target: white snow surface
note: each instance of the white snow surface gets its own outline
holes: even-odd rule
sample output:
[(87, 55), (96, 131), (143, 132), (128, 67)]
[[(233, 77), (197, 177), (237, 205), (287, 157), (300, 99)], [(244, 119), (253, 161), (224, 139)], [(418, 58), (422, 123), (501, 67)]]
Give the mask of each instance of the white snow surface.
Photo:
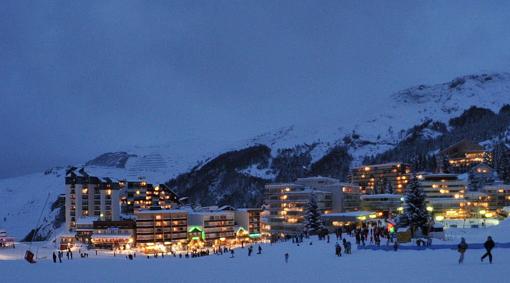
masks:
[[(148, 259), (140, 254), (132, 261), (127, 260), (124, 255), (113, 256), (111, 252), (101, 251), (97, 257), (93, 251), (89, 251), (90, 258), (83, 259), (76, 256), (76, 252), (73, 260), (67, 260), (64, 255), (63, 264), (53, 263), (50, 256), (55, 247), (50, 243), (33, 246), (32, 250), (38, 252), (39, 259), (37, 263), (30, 265), (21, 258), (27, 246), (21, 245), (14, 249), (0, 249), (0, 266), (2, 282), (98, 282), (158, 282), (162, 281), (185, 282), (464, 282), (503, 282), (510, 274), (507, 266), (510, 256), (508, 249), (498, 248), (493, 249), (494, 263), (480, 262), (480, 257), (484, 251), (480, 249), (468, 249), (464, 263), (460, 266), (457, 262), (459, 254), (453, 249), (413, 251), (409, 250), (385, 251), (359, 250), (354, 246), (352, 254), (336, 257), (334, 253), (335, 242), (318, 241), (312, 237), (313, 245), (309, 245), (309, 239), (299, 246), (289, 242), (263, 245), (263, 254), (247, 257), (247, 249), (236, 249), (234, 259), (227, 254), (185, 259), (174, 258), (168, 256)], [(483, 229), (462, 229), (469, 235), (468, 244), (484, 242), (487, 234), (491, 234), (496, 242), (508, 242), (510, 238), (510, 221), (505, 221), (499, 226)], [(284, 262), (284, 253), (289, 253), (289, 263)], [(432, 244), (441, 244), (438, 240)]]

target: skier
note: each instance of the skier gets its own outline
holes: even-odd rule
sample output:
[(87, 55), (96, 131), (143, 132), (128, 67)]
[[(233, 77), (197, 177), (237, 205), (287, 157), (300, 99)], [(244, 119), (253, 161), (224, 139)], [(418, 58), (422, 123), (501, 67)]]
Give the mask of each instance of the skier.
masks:
[(53, 262), (56, 263), (57, 256), (56, 255), (54, 251), (52, 257), (53, 255)]
[(488, 236), (488, 238), (486, 242), (484, 244), (484, 248), (486, 249), (486, 253), (481, 257), (481, 261), (483, 262), (484, 258), (488, 256), (489, 257), (489, 261), (492, 265), (492, 256), (491, 252), (495, 245), (495, 242), (493, 241), (491, 236)]
[(232, 248), (230, 251), (231, 254), (231, 258), (234, 258), (234, 251)]
[(285, 263), (288, 263), (289, 255), (288, 253), (285, 253)]
[(258, 247), (258, 254), (261, 254), (262, 253), (262, 249), (260, 245)]
[(252, 247), (251, 245), (248, 249), (248, 256), (251, 256), (253, 248)]
[(59, 263), (62, 263), (63, 252), (59, 251), (58, 250), (58, 255)]
[(337, 243), (336, 242), (335, 249), (335, 253), (337, 257), (341, 257), (341, 246)]
[(468, 248), (468, 246), (464, 238), (462, 236), (461, 241), (458, 245), (458, 252), (460, 253), (460, 257), (458, 261), (460, 265), (461, 264), (462, 264), (464, 259), (464, 255), (466, 251)]

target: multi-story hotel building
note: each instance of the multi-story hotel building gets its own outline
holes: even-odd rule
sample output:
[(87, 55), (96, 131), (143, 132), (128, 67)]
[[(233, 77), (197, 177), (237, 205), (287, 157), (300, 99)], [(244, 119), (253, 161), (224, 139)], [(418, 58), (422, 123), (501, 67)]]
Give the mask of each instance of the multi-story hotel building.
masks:
[(126, 214), (131, 214), (140, 209), (148, 209), (152, 207), (159, 207), (165, 209), (175, 209), (179, 202), (177, 194), (171, 190), (164, 184), (160, 184), (155, 186), (145, 181), (128, 181), (126, 187), (121, 193), (122, 212)]
[(120, 183), (109, 178), (102, 178), (88, 175), (83, 168), (78, 171), (74, 167), (67, 172), (65, 181), (66, 185), (66, 196), (65, 200), (66, 214), (66, 225), (69, 230), (75, 230), (77, 219), (84, 217), (93, 217), (102, 220), (119, 220), (120, 216), (120, 197), (119, 190), (122, 188)]
[(235, 237), (235, 215), (233, 211), (223, 211), (220, 210), (216, 211), (197, 211), (189, 213), (188, 223), (191, 231), (195, 226), (201, 231), (204, 238), (202, 240), (207, 244), (212, 245), (216, 244), (221, 245), (226, 241)]
[(281, 183), (279, 184), (269, 184), (265, 186), (265, 203), (269, 209), (268, 223), (272, 234), (299, 234), (303, 232), (304, 226), (304, 218), (306, 211), (306, 207), (314, 196), (319, 210), (323, 213), (331, 211), (332, 207), (332, 195), (330, 192), (315, 190), (300, 184), (290, 183)]
[(486, 151), (483, 147), (478, 144), (466, 139), (456, 143), (441, 151), (438, 155), (438, 163), (443, 171), (447, 171), (455, 173), (466, 173), (472, 166), (482, 163), (491, 164), (492, 160), (492, 154), (490, 151)]
[(152, 208), (154, 209), (140, 210), (135, 210), (136, 222), (136, 236), (137, 246), (144, 248), (148, 250), (154, 249), (159, 250), (163, 250), (172, 245), (187, 242), (188, 212), (183, 210), (176, 210), (160, 209)]
[(504, 207), (510, 206), (510, 185), (496, 184), (492, 185), (484, 186), (482, 190), (487, 196), (488, 209), (492, 211), (498, 211)]
[(123, 220), (119, 221), (93, 221), (93, 233), (91, 237), (91, 241), (92, 245), (96, 248), (119, 249), (129, 249), (130, 247), (135, 245), (136, 239), (136, 224), (134, 220)]
[(359, 210), (360, 206), (360, 199), (361, 191), (359, 186), (349, 183), (343, 183), (338, 180), (333, 178), (325, 177), (317, 176), (319, 177), (298, 178), (295, 182), (296, 184), (303, 185), (310, 188), (322, 191), (326, 191), (332, 193), (332, 203), (331, 212), (342, 212), (355, 211)]
[(420, 174), (417, 176), (419, 187), (422, 189), (426, 196), (427, 208), (431, 214), (443, 216), (447, 218), (463, 218), (467, 217), (467, 211), (465, 211), (465, 194), (467, 190), (467, 185), (466, 181), (459, 179), (458, 174), (451, 174), (441, 173), (435, 174), (429, 173), (431, 174)]
[(390, 193), (403, 194), (405, 188), (411, 176), (411, 167), (409, 164), (401, 163), (387, 163), (383, 164), (367, 165), (351, 169), (351, 182), (356, 185), (360, 186), (361, 192), (367, 194)]
[(361, 201), (361, 209), (364, 211), (381, 213), (387, 217), (390, 213), (398, 213), (402, 212), (403, 202), (403, 196), (396, 194), (373, 194), (371, 195), (363, 195), (360, 197)]
[(262, 209), (256, 208), (243, 208), (235, 210), (235, 225), (245, 230), (250, 238), (260, 238), (262, 233), (261, 228), (262, 228), (261, 219), (261, 215)]
[(446, 198), (451, 199), (463, 199), (467, 188), (467, 184), (466, 181), (459, 179), (457, 174), (446, 174), (441, 173), (437, 174), (421, 174), (417, 176), (418, 180), (419, 186), (424, 192), (426, 196), (427, 200), (430, 199)]

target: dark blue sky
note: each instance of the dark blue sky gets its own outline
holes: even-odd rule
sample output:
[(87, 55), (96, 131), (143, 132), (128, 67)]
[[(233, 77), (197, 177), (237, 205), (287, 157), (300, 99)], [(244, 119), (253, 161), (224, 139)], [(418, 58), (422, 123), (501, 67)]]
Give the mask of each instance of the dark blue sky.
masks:
[(338, 119), (340, 125), (344, 116), (374, 109), (391, 93), (415, 84), (442, 82), (463, 74), (487, 71), (508, 71), (510, 52), (510, 1), (366, 1), (35, 1), (2, 1), (0, 15), (0, 177), (18, 175), (54, 166), (83, 161), (103, 152), (137, 144), (156, 144), (175, 139), (190, 138), (235, 140), (305, 120), (317, 123), (325, 119)]

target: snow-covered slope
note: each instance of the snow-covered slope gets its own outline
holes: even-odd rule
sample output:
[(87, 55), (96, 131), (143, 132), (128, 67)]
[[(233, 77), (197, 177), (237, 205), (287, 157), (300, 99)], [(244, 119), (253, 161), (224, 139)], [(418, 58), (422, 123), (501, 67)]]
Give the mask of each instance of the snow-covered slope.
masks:
[[(37, 227), (37, 222), (42, 212), (41, 222), (40, 225), (51, 222), (54, 217), (51, 208), (52, 203), (64, 192), (64, 177), (65, 173), (63, 169), (53, 169), (42, 173), (38, 173), (15, 178), (5, 179), (0, 179), (0, 197), (1, 201), (0, 210), (0, 228), (7, 230), (8, 234), (20, 240), (27, 235), (31, 229)], [(45, 208), (46, 199), (49, 200)]]
[[(471, 75), (457, 78), (449, 82), (428, 86), (422, 85), (403, 90), (387, 97), (387, 103), (378, 106), (379, 111), (354, 115), (352, 119), (326, 120), (319, 124), (310, 125), (306, 120), (306, 115), (297, 119), (301, 121), (287, 127), (259, 135), (253, 138), (234, 142), (203, 140), (175, 140), (164, 144), (118, 149), (126, 154), (113, 154), (89, 163), (87, 170), (92, 174), (130, 180), (144, 178), (154, 183), (166, 181), (205, 163), (212, 158), (227, 151), (236, 150), (258, 144), (268, 145), (274, 153), (279, 149), (288, 148), (304, 144), (315, 144), (311, 153), (313, 161), (320, 159), (336, 144), (348, 144), (354, 165), (359, 164), (364, 156), (377, 154), (392, 148), (405, 137), (406, 130), (428, 119), (444, 122), (459, 115), (472, 105), (497, 111), (505, 104), (510, 102), (510, 73), (493, 74)], [(10, 179), (0, 180), (0, 194), (4, 204), (0, 206), (0, 227), (4, 227), (13, 235), (18, 238), (25, 236), (35, 225), (43, 203), (50, 192), (50, 202), (54, 202), (57, 196), (64, 191), (64, 181), (61, 169), (52, 171), (48, 174), (36, 174)], [(273, 178), (269, 172), (249, 168), (242, 173), (257, 177)], [(438, 133), (430, 131), (424, 134), (433, 137)], [(50, 219), (50, 212), (47, 208), (45, 216)], [(359, 112), (365, 108), (360, 106)], [(350, 110), (355, 113), (356, 109)]]

